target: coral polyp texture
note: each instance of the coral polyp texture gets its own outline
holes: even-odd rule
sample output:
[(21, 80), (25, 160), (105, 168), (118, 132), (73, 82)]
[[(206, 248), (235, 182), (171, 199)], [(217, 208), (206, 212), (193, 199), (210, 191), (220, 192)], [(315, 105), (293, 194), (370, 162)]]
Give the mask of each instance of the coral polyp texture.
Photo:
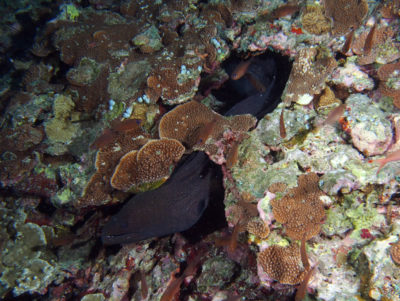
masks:
[(112, 187), (119, 190), (137, 192), (149, 190), (150, 187), (155, 188), (161, 185), (168, 178), (176, 163), (179, 161), (185, 150), (184, 146), (179, 141), (172, 139), (161, 139), (149, 141), (137, 151), (135, 150), (129, 152), (122, 157), (115, 169), (110, 181)]
[(312, 48), (307, 49), (301, 49), (295, 59), (291, 73), (285, 91), (285, 96), (284, 101), (289, 103), (291, 102), (295, 102), (303, 105), (308, 104), (312, 101), (314, 95), (320, 93), (325, 86), (325, 81), (330, 73), (331, 73), (336, 66), (336, 61), (327, 53), (323, 53), (323, 49)]
[(331, 25), (330, 21), (324, 14), (324, 9), (318, 4), (313, 5), (307, 5), (302, 13), (301, 20), (302, 25), (303, 29), (312, 34), (318, 35), (326, 33), (331, 30)]
[(400, 264), (400, 245), (397, 241), (397, 243), (393, 244), (390, 249), (390, 254), (392, 258), (392, 259), (396, 264)]
[(226, 162), (227, 151), (232, 147), (232, 141), (239, 139), (240, 134), (244, 133), (255, 126), (256, 118), (249, 114), (224, 117), (213, 111), (205, 105), (196, 101), (192, 101), (185, 104), (178, 106), (163, 116), (159, 125), (159, 134), (161, 138), (170, 138), (178, 140), (189, 149), (202, 150), (209, 154), (211, 159), (220, 164)]
[(381, 81), (379, 88), (382, 94), (393, 98), (393, 102), (396, 107), (400, 108), (400, 62), (388, 64), (381, 66), (378, 70), (378, 76)]
[(302, 266), (299, 246), (295, 245), (286, 246), (286, 247), (275, 245), (273, 245), (260, 252), (258, 256), (258, 261), (264, 272), (271, 278), (283, 284), (290, 284), (292, 285), (300, 283), (303, 279), (306, 271)]
[(333, 22), (333, 33), (338, 34), (342, 34), (347, 32), (351, 27), (356, 28), (361, 25), (362, 22), (368, 12), (368, 2), (364, 0), (359, 1), (357, 0), (344, 1), (344, 0), (337, 1), (329, 0), (325, 0), (324, 4), (327, 17), (331, 18)]
[(323, 204), (320, 199), (324, 194), (318, 187), (319, 178), (316, 174), (311, 173), (309, 174), (301, 175), (298, 180), (298, 186), (289, 190), (283, 198), (279, 199), (275, 199), (271, 201), (272, 211), (275, 219), (284, 225), (287, 234), (290, 238), (299, 240), (305, 235), (307, 240), (318, 234), (325, 216)]
[[(215, 1), (186, 0), (166, 1), (131, 0), (49, 1), (1, 1), (0, 10), (0, 189), (0, 300), (281, 300), (400, 300), (400, 41), (400, 1), (333, 0), (313, 1)], [(137, 241), (124, 245), (106, 246), (107, 243)], [(170, 233), (177, 229), (188, 229), (181, 233)]]
[(254, 235), (259, 238), (264, 239), (269, 235), (270, 231), (269, 227), (267, 226), (265, 222), (260, 219), (254, 219), (256, 220), (251, 220), (247, 223), (246, 228), (246, 229), (249, 233)]

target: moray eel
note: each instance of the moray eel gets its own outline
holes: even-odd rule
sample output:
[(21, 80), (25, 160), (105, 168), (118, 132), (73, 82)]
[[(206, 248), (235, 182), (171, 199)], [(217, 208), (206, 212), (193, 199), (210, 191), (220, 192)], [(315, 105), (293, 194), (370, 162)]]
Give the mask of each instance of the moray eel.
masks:
[(149, 191), (133, 196), (116, 215), (112, 216), (110, 220), (104, 227), (102, 233), (102, 242), (107, 245), (116, 244), (122, 244), (136, 242), (149, 238), (162, 236), (186, 230), (196, 223), (199, 220), (207, 206), (210, 196), (211, 181), (213, 174), (213, 167), (211, 162), (206, 154), (202, 152), (197, 152), (190, 155), (181, 164), (176, 167), (174, 172), (164, 185), (155, 190)]
[[(133, 196), (116, 215), (114, 215), (104, 227), (101, 235), (103, 243), (107, 245), (131, 243), (154, 237), (158, 237), (189, 229), (200, 219), (208, 204), (212, 190), (211, 181), (215, 172), (215, 168), (205, 153), (197, 152), (190, 155), (177, 166), (169, 179), (160, 188)], [(271, 109), (270, 95), (275, 85), (275, 75), (270, 76), (269, 82), (265, 80), (266, 75), (262, 74), (259, 78), (268, 83), (265, 93), (247, 94), (244, 99), (229, 109), (224, 115), (229, 116), (240, 114), (251, 114), (260, 119)], [(248, 70), (254, 72), (259, 66), (251, 64)], [(269, 69), (276, 71), (275, 65), (270, 64)], [(250, 91), (254, 91), (254, 87), (249, 87)]]
[(227, 111), (224, 115), (227, 116), (231, 116), (241, 114), (251, 114), (258, 119), (262, 118), (267, 112), (270, 108), (269, 97), (274, 86), (276, 78), (273, 77), (272, 81), (265, 92), (252, 95), (248, 97), (236, 104)]

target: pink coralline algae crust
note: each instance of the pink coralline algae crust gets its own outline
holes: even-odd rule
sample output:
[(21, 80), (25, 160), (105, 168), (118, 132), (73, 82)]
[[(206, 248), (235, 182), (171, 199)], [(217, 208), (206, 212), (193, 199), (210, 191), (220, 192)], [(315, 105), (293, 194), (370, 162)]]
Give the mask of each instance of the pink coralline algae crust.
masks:
[(372, 79), (356, 65), (354, 63), (348, 62), (343, 67), (339, 67), (334, 70), (331, 76), (330, 81), (337, 85), (346, 87), (355, 91), (360, 92), (366, 90), (372, 90), (374, 86), (374, 83)]
[(283, 32), (279, 32), (274, 35), (267, 35), (263, 34), (255, 41), (251, 43), (248, 47), (248, 51), (264, 51), (270, 48), (274, 49), (278, 51), (282, 51), (286, 55), (290, 56), (294, 56), (297, 52), (294, 48), (296, 42), (295, 39), (289, 39), (287, 35), (286, 36)]

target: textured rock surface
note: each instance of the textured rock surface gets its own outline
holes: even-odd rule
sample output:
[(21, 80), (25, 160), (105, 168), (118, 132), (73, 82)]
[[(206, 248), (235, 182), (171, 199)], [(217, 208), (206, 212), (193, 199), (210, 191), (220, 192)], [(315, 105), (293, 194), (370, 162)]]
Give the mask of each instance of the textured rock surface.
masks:
[[(320, 3), (298, 1), (295, 5), (282, 0), (260, 1), (99, 1), (34, 1), (16, 0), (0, 5), (0, 64), (3, 68), (0, 77), (0, 299), (83, 300), (140, 300), (185, 299), (227, 300), (242, 298), (250, 300), (290, 300), (296, 293), (296, 286), (272, 280), (257, 262), (257, 257), (265, 251), (300, 246), (299, 242), (287, 235), (288, 222), (278, 217), (279, 200), (290, 200), (304, 174), (316, 174), (310, 194), (323, 209), (326, 217), (319, 220), (318, 233), (304, 244), (313, 273), (306, 292), (314, 300), (399, 300), (399, 268), (395, 261), (399, 232), (400, 115), (399, 110), (399, 9), (397, 1), (376, 2), (327, 0)], [(224, 180), (226, 221), (221, 216), (192, 229), (186, 237), (175, 235), (120, 246), (104, 247), (99, 238), (105, 225), (123, 202), (133, 196), (112, 186), (110, 181), (121, 157), (132, 151), (139, 151), (146, 142), (160, 139), (158, 124), (164, 114), (175, 106), (191, 101), (203, 102), (221, 115), (243, 96), (245, 108), (256, 110), (268, 99), (268, 112), (249, 133), (256, 119), (250, 118), (245, 129), (223, 126), (216, 137), (210, 137), (215, 123), (211, 120), (190, 132), (197, 149), (206, 149), (201, 142), (205, 137), (207, 150), (221, 167)], [(251, 59), (251, 63), (240, 82), (228, 78), (241, 62)], [(165, 217), (157, 205), (147, 207), (160, 218), (138, 222), (160, 230), (158, 222)], [(185, 206), (181, 204), (175, 222), (182, 225)], [(145, 200), (163, 199), (168, 195), (177, 203), (173, 192)], [(303, 272), (304, 261), (297, 256), (297, 271)], [(211, 230), (218, 223), (231, 228)], [(279, 94), (286, 84), (283, 104)], [(141, 214), (132, 209), (125, 216)], [(256, 234), (268, 228), (269, 235)], [(291, 73), (289, 60), (295, 63)], [(187, 153), (193, 145), (185, 145)]]

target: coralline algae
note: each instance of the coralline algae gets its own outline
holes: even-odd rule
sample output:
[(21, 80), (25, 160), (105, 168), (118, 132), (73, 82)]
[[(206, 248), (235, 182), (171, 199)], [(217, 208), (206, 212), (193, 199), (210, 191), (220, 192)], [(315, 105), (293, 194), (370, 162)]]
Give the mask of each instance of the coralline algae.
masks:
[[(234, 167), (232, 174), (239, 191), (250, 191), (258, 199), (263, 188), (267, 190), (272, 183), (282, 182), (291, 187), (296, 186), (296, 175), (302, 174), (304, 170), (317, 172), (321, 174), (319, 185), (331, 198), (328, 202), (327, 218), (322, 228), (322, 232), (330, 237), (340, 235), (342, 239), (329, 240), (318, 238), (311, 242), (311, 251), (318, 268), (310, 287), (316, 290), (315, 295), (321, 300), (350, 300), (357, 295), (362, 296), (362, 284), (359, 279), (358, 261), (354, 261), (351, 265), (349, 259), (364, 251), (363, 247), (368, 249), (369, 243), (378, 243), (382, 238), (381, 231), (387, 227), (385, 215), (381, 213), (380, 207), (385, 208), (380, 202), (380, 195), (385, 194), (384, 190), (368, 192), (367, 187), (386, 182), (398, 172), (397, 163), (392, 163), (392, 170), (389, 175), (376, 175), (376, 168), (354, 147), (362, 145), (372, 154), (385, 151), (391, 141), (392, 127), (387, 114), (383, 111), (365, 95), (355, 94), (346, 99), (345, 103), (348, 108), (344, 115), (350, 124), (346, 130), (349, 136), (337, 124), (317, 125), (315, 117), (301, 122), (302, 126), (292, 127), (288, 126), (288, 137), (283, 139), (279, 135), (279, 116), (281, 107), (263, 118), (247, 140), (242, 143), (239, 154), (239, 164)], [(259, 203), (260, 216), (271, 223), (270, 194), (266, 191), (266, 195)], [(387, 291), (388, 280), (383, 280), (376, 286), (369, 286), (370, 296), (378, 301), (382, 297), (376, 292)], [(296, 105), (291, 113), (286, 110), (287, 123), (291, 122), (289, 117), (304, 113), (304, 108)], [(259, 245), (276, 244), (276, 239), (268, 238)], [(387, 243), (385, 252), (388, 263), (392, 266)], [(259, 146), (247, 147), (248, 141), (257, 141)], [(264, 154), (259, 150), (272, 149), (276, 152), (273, 157), (268, 151)], [(362, 135), (360, 129), (363, 125), (371, 133)], [(228, 193), (226, 205), (229, 209), (231, 197)], [(389, 290), (388, 296), (394, 296), (395, 288)], [(338, 193), (343, 193), (344, 201), (339, 201)], [(368, 265), (370, 272), (375, 274), (373, 266)], [(369, 251), (369, 257), (374, 251)], [(334, 249), (338, 253), (331, 253)], [(378, 125), (382, 126), (381, 132)]]
[(1, 255), (0, 268), (2, 271), (0, 278), (1, 287), (0, 292), (2, 296), (7, 292), (11, 290), (15, 296), (28, 292), (32, 294), (37, 293), (42, 295), (47, 293), (47, 286), (54, 281), (62, 281), (65, 274), (58, 266), (56, 262), (57, 259), (54, 253), (48, 249), (47, 235), (42, 227), (34, 223), (26, 222), (26, 214), (21, 210), (11, 210), (5, 207), (5, 200), (2, 200), (0, 207), (2, 236)]
[(368, 97), (362, 94), (353, 94), (346, 100), (346, 104), (349, 109), (346, 115), (346, 118), (349, 123), (348, 130), (352, 139), (352, 142), (355, 147), (366, 156), (380, 155), (384, 153), (392, 142), (392, 136), (393, 132), (390, 120), (388, 119), (389, 115), (381, 110), (378, 105), (373, 103)]

